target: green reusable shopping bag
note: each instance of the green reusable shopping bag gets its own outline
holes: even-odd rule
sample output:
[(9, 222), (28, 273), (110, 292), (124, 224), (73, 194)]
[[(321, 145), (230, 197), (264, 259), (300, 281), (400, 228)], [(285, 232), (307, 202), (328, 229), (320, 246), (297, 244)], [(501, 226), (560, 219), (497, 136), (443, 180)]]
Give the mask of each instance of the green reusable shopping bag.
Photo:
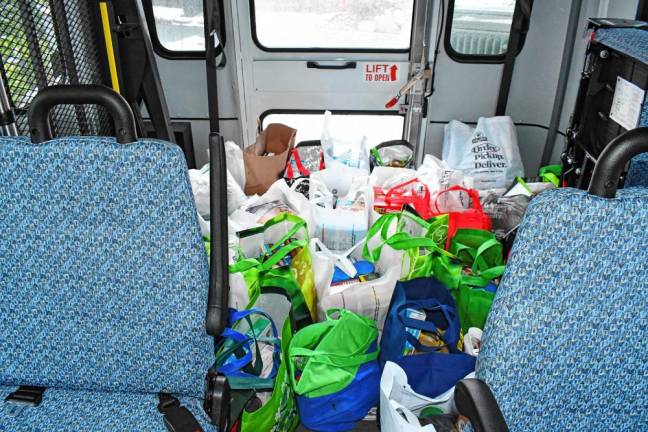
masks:
[[(487, 231), (470, 229), (459, 229), (451, 241), (450, 251), (460, 259), (463, 265), (471, 267), (469, 272), (460, 268), (459, 277), (453, 276), (450, 288), (456, 301), (462, 330), (465, 334), (471, 326), (483, 329), (494, 298), (496, 293), (483, 289), (494, 279), (498, 278), (503, 274), (505, 269), (502, 251), (503, 247), (493, 234)], [(456, 265), (453, 270), (457, 275)]]
[[(364, 257), (369, 261), (375, 263), (382, 270), (398, 262), (401, 266), (401, 281), (424, 277), (428, 277), (433, 274), (436, 257), (440, 255), (452, 256), (443, 249), (447, 235), (447, 215), (439, 216), (426, 221), (407, 211), (399, 213), (389, 213), (381, 216), (369, 229), (363, 252)], [(389, 251), (384, 250), (386, 245)]]
[[(263, 288), (273, 287), (282, 289), (291, 297), (295, 319), (299, 323), (316, 320), (316, 293), (312, 269), (312, 262), (309, 247), (309, 240), (308, 231), (304, 220), (290, 213), (282, 213), (267, 221), (263, 226), (239, 232), (239, 244), (236, 263), (229, 265), (230, 281), (230, 290), (245, 290), (249, 300), (247, 307), (255, 303), (256, 299)], [(262, 250), (261, 246), (247, 247), (247, 256), (241, 244), (250, 238), (255, 238), (255, 243), (263, 244), (267, 250)], [(266, 235), (273, 229), (273, 243), (268, 246), (264, 244)], [(233, 280), (232, 275), (241, 274), (245, 287), (238, 287), (239, 278)], [(261, 235), (264, 241), (260, 242)]]
[[(365, 317), (343, 309), (330, 309), (326, 314), (326, 321), (313, 324), (304, 328), (294, 335), (289, 348), (289, 359), (290, 377), (295, 393), (313, 398), (329, 395), (342, 390), (353, 382), (361, 365), (377, 359), (379, 352), (377, 347), (371, 352), (367, 352), (372, 345), (376, 343), (378, 332), (374, 321)], [(296, 377), (296, 370), (302, 371), (298, 380)], [(338, 319), (333, 318), (334, 314), (339, 314)]]

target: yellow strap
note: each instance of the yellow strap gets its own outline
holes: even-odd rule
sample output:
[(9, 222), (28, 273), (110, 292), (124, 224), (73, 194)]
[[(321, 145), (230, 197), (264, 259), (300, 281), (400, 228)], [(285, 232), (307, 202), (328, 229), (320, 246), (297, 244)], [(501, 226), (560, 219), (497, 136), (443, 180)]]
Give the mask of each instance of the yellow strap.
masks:
[(100, 2), (99, 4), (105, 41), (110, 75), (113, 90), (120, 94), (120, 88), (115, 57), (109, 18), (108, 8), (106, 2)]

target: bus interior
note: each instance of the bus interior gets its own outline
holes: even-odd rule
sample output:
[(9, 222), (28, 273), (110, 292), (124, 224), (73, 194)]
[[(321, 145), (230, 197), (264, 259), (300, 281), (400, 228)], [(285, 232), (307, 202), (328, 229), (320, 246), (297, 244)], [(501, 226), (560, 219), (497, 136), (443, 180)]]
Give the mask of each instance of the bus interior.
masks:
[(648, 0), (0, 0), (0, 432), (145, 431), (198, 432), (380, 431), (384, 432), (639, 431), (648, 426)]

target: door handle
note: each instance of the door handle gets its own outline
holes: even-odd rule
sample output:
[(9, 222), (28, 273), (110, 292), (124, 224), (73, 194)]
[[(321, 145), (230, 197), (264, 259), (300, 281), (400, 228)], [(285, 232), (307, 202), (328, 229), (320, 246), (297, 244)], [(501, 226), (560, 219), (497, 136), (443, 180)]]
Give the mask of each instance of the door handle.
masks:
[(349, 61), (344, 63), (336, 64), (323, 64), (317, 61), (307, 61), (307, 68), (311, 69), (334, 70), (356, 69), (358, 63), (354, 61)]

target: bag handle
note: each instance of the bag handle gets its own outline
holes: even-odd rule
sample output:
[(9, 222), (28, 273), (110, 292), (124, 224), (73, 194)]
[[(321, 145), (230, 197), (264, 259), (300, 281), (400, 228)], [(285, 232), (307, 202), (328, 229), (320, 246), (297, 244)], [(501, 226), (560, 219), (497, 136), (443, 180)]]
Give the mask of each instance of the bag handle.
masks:
[(263, 231), (270, 227), (286, 221), (294, 224), (283, 237), (276, 242), (269, 250), (270, 253), (288, 240), (294, 237), (300, 230), (304, 230), (305, 237), (307, 240), (309, 235), (306, 221), (291, 213), (285, 212), (275, 216), (266, 222), (263, 227)]
[(282, 259), (295, 250), (304, 247), (308, 244), (306, 240), (292, 240), (290, 243), (282, 247), (275, 252), (269, 257), (261, 261), (260, 271), (266, 271), (270, 270), (273, 266), (279, 263)]
[(309, 358), (309, 362), (313, 362), (330, 365), (336, 367), (355, 367), (377, 359), (379, 352), (378, 348), (370, 353), (343, 355), (327, 352), (317, 351), (306, 348), (299, 347), (295, 347), (290, 350), (291, 359), (293, 357), (305, 357)]
[[(395, 236), (402, 227), (404, 223), (402, 218), (408, 218), (420, 225), (427, 231), (431, 225), (421, 218), (408, 212), (402, 212), (400, 213), (388, 213), (381, 216), (379, 218), (368, 230), (363, 250), (363, 256), (372, 262), (377, 262), (380, 257), (382, 249), (389, 239), (387, 237), (389, 229), (394, 221), (397, 220), (396, 233), (389, 238)], [(380, 234), (380, 244), (370, 251), (369, 248), (369, 240)], [(401, 233), (412, 238), (408, 233)], [(398, 244), (397, 240), (391, 240)], [(409, 246), (404, 248), (406, 249), (414, 246)]]
[[(440, 303), (437, 299), (428, 299), (414, 302), (407, 302), (397, 308), (397, 315), (402, 324), (407, 327), (433, 333), (439, 337), (446, 345), (451, 352), (458, 352), (456, 345), (459, 340), (449, 340), (451, 334), (458, 334), (458, 329), (452, 327), (456, 320), (456, 310), (452, 306)], [(406, 316), (406, 309), (410, 308), (433, 312), (440, 311), (447, 323), (447, 328), (444, 330), (438, 328), (433, 322), (414, 319)], [(410, 344), (420, 351), (427, 352), (438, 351), (440, 347), (429, 347), (422, 344), (408, 332), (406, 332), (406, 338)], [(443, 330), (442, 335), (439, 330)]]
[(434, 204), (435, 210), (437, 214), (448, 213), (446, 212), (441, 212), (438, 207), (440, 195), (441, 196), (446, 193), (451, 192), (457, 191), (464, 192), (469, 196), (471, 203), (470, 209), (482, 212), (483, 210), (479, 197), (478, 191), (474, 189), (469, 189), (459, 185), (455, 185), (451, 187), (439, 192), (436, 197)]
[[(257, 358), (260, 359), (260, 352), (258, 342), (265, 342), (273, 344), (274, 348), (273, 359), (273, 367), (268, 378), (273, 378), (277, 373), (280, 365), (281, 343), (279, 337), (277, 328), (271, 316), (260, 309), (254, 308), (242, 311), (230, 310), (230, 327), (224, 329), (222, 335), (223, 339), (231, 339), (246, 351), (244, 356), (228, 363), (227, 358), (231, 358), (231, 353), (227, 354), (225, 363), (218, 367), (219, 372), (228, 375), (244, 377), (258, 378), (257, 376), (242, 372), (243, 368), (252, 362), (252, 350), (251, 343), (255, 343), (256, 346)], [(259, 315), (267, 318), (270, 324), (273, 337), (258, 337), (255, 333), (252, 337), (243, 334), (233, 329), (236, 323), (253, 315)], [(251, 330), (252, 326), (250, 322)]]
[(396, 185), (391, 188), (386, 192), (385, 197), (385, 203), (390, 204), (393, 198), (393, 195), (405, 188), (407, 186), (414, 184), (420, 184), (423, 188), (424, 194), (422, 198), (429, 203), (431, 198), (430, 190), (426, 184), (422, 182), (417, 178), (413, 178), (402, 183)]
[(311, 241), (311, 246), (315, 249), (319, 248), (321, 253), (326, 257), (333, 262), (333, 264), (339, 268), (348, 276), (352, 278), (356, 276), (357, 271), (352, 261), (347, 257), (352, 253), (366, 240), (366, 238), (359, 241), (356, 244), (346, 251), (340, 254), (335, 254), (329, 250), (327, 246), (318, 238), (313, 238)]

